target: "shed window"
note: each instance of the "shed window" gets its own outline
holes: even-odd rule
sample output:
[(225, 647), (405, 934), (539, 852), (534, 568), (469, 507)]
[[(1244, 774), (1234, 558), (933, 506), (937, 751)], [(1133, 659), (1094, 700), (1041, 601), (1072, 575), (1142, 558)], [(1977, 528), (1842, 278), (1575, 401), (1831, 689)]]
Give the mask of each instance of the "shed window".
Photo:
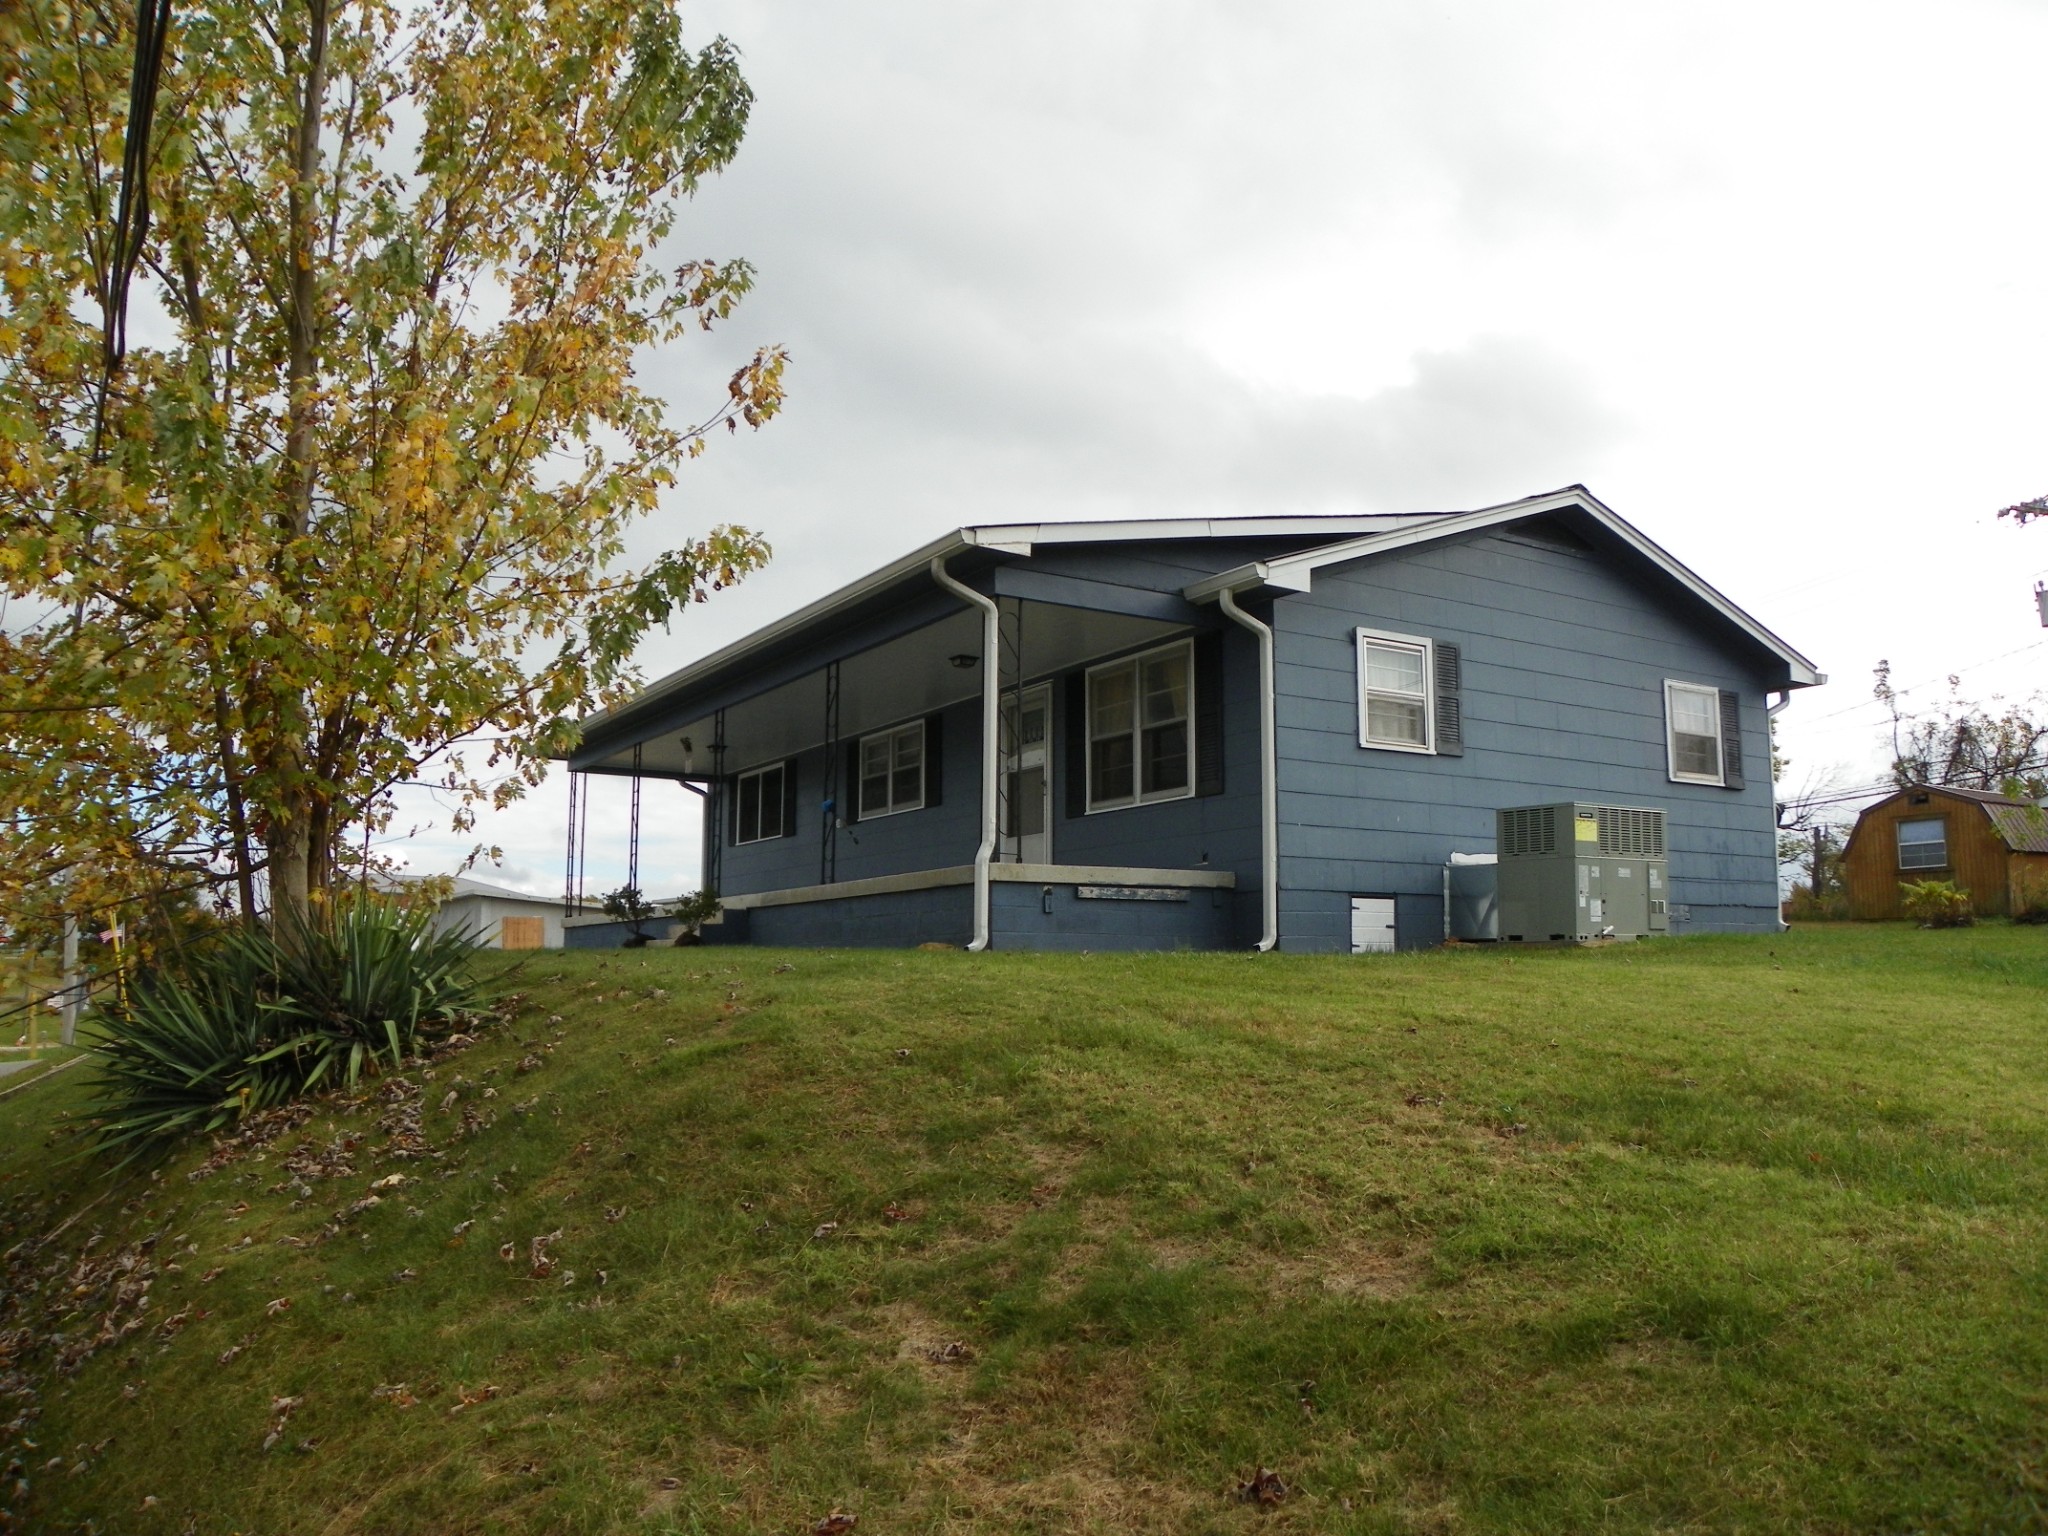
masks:
[(865, 819), (921, 808), (925, 802), (925, 724), (920, 721), (861, 738), (859, 749), (860, 779), (859, 816)]
[(1896, 824), (1898, 851), (1898, 868), (1903, 869), (1939, 869), (1948, 865), (1945, 817), (1901, 821)]
[(1675, 781), (1719, 785), (1723, 783), (1721, 697), (1717, 689), (1675, 681), (1665, 682), (1666, 697), (1669, 775)]
[(1190, 744), (1192, 685), (1192, 646), (1185, 641), (1094, 669), (1087, 674), (1089, 812), (1192, 795)]
[(1429, 639), (1385, 634), (1361, 629), (1357, 631), (1360, 746), (1431, 753), (1435, 748), (1435, 646)]
[(744, 844), (777, 838), (784, 836), (785, 785), (786, 763), (777, 764), (743, 773), (738, 778), (736, 822), (733, 843)]

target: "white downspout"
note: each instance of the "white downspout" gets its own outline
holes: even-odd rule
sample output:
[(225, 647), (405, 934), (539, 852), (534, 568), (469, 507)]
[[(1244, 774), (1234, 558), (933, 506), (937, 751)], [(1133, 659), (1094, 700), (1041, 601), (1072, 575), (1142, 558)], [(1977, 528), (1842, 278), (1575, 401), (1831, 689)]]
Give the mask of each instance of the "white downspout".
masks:
[(1277, 834), (1277, 748), (1276, 741), (1274, 635), (1270, 626), (1245, 612), (1236, 602), (1234, 592), (1226, 588), (1217, 593), (1220, 608), (1230, 619), (1258, 636), (1260, 666), (1261, 838), (1263, 933), (1255, 949), (1267, 953), (1277, 946), (1279, 866)]
[[(1775, 777), (1775, 747), (1774, 726), (1775, 718), (1792, 701), (1792, 692), (1789, 688), (1782, 691), (1777, 703), (1767, 704), (1766, 714), (1767, 722), (1766, 744), (1767, 766), (1771, 771), (1772, 832), (1774, 843), (1778, 835), (1778, 789)], [(1788, 930), (1790, 925), (1784, 919), (1781, 906), (1776, 928), (1781, 933)], [(1774, 889), (1777, 865), (1774, 857)], [(1818, 869), (1814, 883), (1818, 884)]]
[(991, 927), (990, 868), (998, 837), (998, 793), (1000, 702), (998, 608), (994, 601), (957, 580), (946, 569), (944, 556), (934, 556), (929, 567), (937, 585), (983, 611), (982, 671), (983, 675), (982, 810), (983, 834), (975, 859), (974, 890), (974, 937), (967, 947), (970, 952), (989, 948)]

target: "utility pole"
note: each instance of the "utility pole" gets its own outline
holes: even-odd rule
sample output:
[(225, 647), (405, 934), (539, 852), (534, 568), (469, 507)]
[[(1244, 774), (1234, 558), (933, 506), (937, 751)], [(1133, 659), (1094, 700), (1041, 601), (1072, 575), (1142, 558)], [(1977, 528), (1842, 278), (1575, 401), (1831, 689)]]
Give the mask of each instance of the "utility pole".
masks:
[(1812, 894), (1817, 899), (1824, 894), (1824, 826), (1816, 820), (1813, 830)]

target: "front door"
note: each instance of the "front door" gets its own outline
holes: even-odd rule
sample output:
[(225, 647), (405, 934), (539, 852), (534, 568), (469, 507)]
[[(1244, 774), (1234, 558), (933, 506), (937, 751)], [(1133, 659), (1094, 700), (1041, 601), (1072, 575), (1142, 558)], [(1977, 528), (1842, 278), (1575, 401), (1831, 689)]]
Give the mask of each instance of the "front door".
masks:
[(1351, 952), (1356, 953), (1395, 951), (1396, 946), (1395, 919), (1395, 902), (1391, 896), (1353, 896), (1351, 900)]
[(1006, 768), (1003, 854), (1012, 862), (1044, 864), (1051, 862), (1050, 835), (1051, 814), (1050, 741), (1051, 694), (1049, 685), (1040, 685), (1011, 696), (1007, 734), (1012, 748)]

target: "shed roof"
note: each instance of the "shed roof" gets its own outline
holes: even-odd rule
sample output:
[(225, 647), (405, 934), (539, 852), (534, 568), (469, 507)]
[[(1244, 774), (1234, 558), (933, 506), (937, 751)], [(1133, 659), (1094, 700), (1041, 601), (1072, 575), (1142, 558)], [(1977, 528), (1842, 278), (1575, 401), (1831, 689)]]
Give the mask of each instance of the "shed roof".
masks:
[(1913, 785), (1901, 790), (1866, 808), (1858, 816), (1857, 831), (1871, 814), (1910, 795), (1937, 795), (1974, 804), (1980, 808), (2000, 838), (2012, 852), (2048, 854), (2048, 811), (2028, 800), (1972, 787), (1941, 785)]

